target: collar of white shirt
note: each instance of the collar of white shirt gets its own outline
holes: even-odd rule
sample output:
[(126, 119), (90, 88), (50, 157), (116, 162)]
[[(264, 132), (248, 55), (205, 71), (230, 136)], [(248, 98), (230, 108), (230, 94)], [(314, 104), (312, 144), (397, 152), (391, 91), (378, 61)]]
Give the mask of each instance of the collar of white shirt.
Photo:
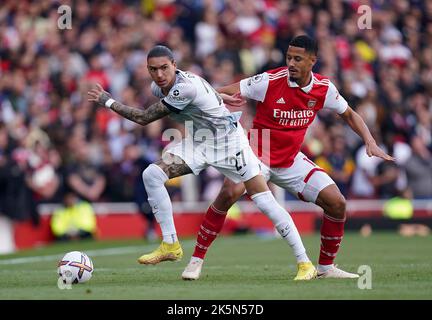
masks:
[[(309, 93), (313, 86), (314, 78), (314, 76), (312, 72), (311, 73), (311, 79), (309, 84), (303, 87), (301, 87), (301, 90), (305, 92), (305, 93)], [(288, 75), (287, 79), (289, 87), (299, 87), (299, 85), (295, 82), (290, 81), (289, 78), (289, 72)]]

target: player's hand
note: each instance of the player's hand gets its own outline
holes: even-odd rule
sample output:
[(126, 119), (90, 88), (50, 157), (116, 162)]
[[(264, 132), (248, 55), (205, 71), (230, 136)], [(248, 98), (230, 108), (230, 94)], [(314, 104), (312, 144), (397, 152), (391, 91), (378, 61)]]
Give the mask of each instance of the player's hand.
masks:
[(101, 85), (97, 83), (96, 86), (96, 88), (94, 88), (89, 91), (88, 92), (88, 101), (95, 102), (100, 105), (103, 106), (105, 106), (106, 101), (107, 101), (112, 98), (111, 97), (110, 93), (104, 91)]
[(241, 96), (240, 92), (239, 92), (235, 94), (231, 96), (232, 95), (229, 95), (221, 93), (220, 95), (227, 106), (236, 107), (242, 107), (246, 104), (246, 100)]
[(380, 158), (384, 160), (391, 161), (395, 161), (395, 158), (387, 154), (374, 142), (370, 143), (367, 143), (366, 146), (366, 152), (369, 157), (375, 156)]

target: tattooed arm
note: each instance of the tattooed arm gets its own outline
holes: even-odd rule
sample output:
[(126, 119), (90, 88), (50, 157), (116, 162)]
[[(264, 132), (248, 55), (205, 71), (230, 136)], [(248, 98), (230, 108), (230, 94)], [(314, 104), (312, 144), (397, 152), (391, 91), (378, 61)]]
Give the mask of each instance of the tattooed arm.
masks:
[(92, 89), (88, 92), (89, 98), (88, 100), (109, 108), (125, 118), (144, 126), (150, 123), (166, 116), (172, 112), (160, 101), (155, 103), (151, 105), (145, 109), (141, 109), (125, 105), (111, 98), (111, 96), (108, 92), (104, 91), (102, 87), (98, 84), (96, 84), (96, 88)]
[(132, 107), (126, 106), (116, 101), (111, 105), (111, 109), (122, 116), (132, 121), (144, 126), (165, 116), (172, 112), (160, 101), (156, 102), (145, 109), (140, 109)]

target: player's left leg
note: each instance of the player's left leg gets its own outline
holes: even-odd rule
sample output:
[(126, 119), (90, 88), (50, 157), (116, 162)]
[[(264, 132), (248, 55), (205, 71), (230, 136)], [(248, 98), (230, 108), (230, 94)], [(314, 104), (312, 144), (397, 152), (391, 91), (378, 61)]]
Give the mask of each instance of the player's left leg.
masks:
[(306, 202), (311, 202), (316, 204), (324, 210), (323, 220), (321, 228), (321, 240), (320, 255), (318, 268), (318, 274), (322, 277), (347, 278), (358, 277), (358, 275), (345, 272), (335, 267), (333, 263), (340, 245), (344, 231), (346, 201), (335, 183), (322, 168), (319, 167), (304, 155), (300, 151), (296, 156), (294, 162), (290, 168), (272, 168), (272, 177), (271, 181), (295, 195), (300, 199)]
[(317, 166), (304, 155), (300, 153), (295, 162), (293, 169), (301, 173), (304, 177), (302, 181), (302, 190), (297, 193), (298, 197), (303, 201), (312, 202), (319, 206), (324, 210), (321, 228), (321, 237), (320, 254), (317, 269), (319, 278), (357, 278), (358, 274), (349, 273), (337, 268), (333, 263), (335, 259), (341, 243), (344, 233), (344, 226), (346, 218), (346, 201), (335, 183), (324, 170)]
[(312, 266), (312, 273), (306, 278), (302, 278), (298, 276), (293, 280), (309, 280), (315, 277), (316, 272), (306, 253), (306, 250), (303, 244), (299, 233), (295, 224), (290, 215), (276, 200), (269, 189), (263, 175), (258, 175), (244, 182), (247, 191), (251, 198), (259, 209), (270, 218), (279, 234), (288, 242), (293, 251), (298, 263), (305, 266), (304, 270), (309, 270)]
[(165, 157), (154, 164), (152, 164), (145, 169), (143, 173), (143, 180), (148, 196), (148, 201), (151, 207), (156, 220), (159, 224), (162, 232), (163, 239), (161, 245), (151, 253), (143, 255), (137, 261), (142, 264), (156, 264), (163, 261), (173, 261), (181, 259), (183, 252), (177, 237), (173, 216), (172, 206), (170, 198), (164, 183), (169, 179), (187, 174), (192, 172), (191, 168), (179, 157), (171, 154), (164, 154)]

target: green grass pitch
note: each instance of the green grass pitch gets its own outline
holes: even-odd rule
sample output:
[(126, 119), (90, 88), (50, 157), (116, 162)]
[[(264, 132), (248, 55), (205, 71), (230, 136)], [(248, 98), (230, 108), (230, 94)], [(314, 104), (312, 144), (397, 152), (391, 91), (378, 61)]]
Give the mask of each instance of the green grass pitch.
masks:
[[(181, 274), (188, 261), (196, 239), (181, 239), (185, 254), (181, 262), (165, 262), (155, 266), (147, 266), (139, 265), (136, 260), (140, 255), (156, 247), (157, 243), (149, 243), (139, 240), (101, 242), (96, 241), (59, 244), (0, 257), (0, 299), (78, 299), (82, 300), (103, 299), (129, 300), (138, 299), (167, 299), (172, 300), (195, 299), (202, 300), (269, 299), (273, 300), (314, 299), (432, 299), (432, 237), (419, 237), (405, 238), (393, 233), (374, 233), (369, 237), (365, 238), (356, 233), (346, 233), (336, 263), (348, 271), (357, 272), (359, 265), (370, 265), (372, 273), (372, 289), (359, 289), (357, 279), (316, 279), (312, 281), (300, 282), (293, 282), (296, 271), (296, 264), (290, 248), (285, 242), (277, 238), (261, 238), (255, 235), (225, 237), (221, 236), (215, 242), (208, 254), (201, 278), (197, 281), (181, 281)], [(92, 279), (87, 283), (74, 285), (71, 290), (60, 290), (57, 285), (56, 263), (66, 252), (74, 250), (84, 251), (92, 258), (95, 268)], [(311, 258), (315, 264), (319, 250), (319, 234), (309, 236), (303, 236), (303, 240)]]

